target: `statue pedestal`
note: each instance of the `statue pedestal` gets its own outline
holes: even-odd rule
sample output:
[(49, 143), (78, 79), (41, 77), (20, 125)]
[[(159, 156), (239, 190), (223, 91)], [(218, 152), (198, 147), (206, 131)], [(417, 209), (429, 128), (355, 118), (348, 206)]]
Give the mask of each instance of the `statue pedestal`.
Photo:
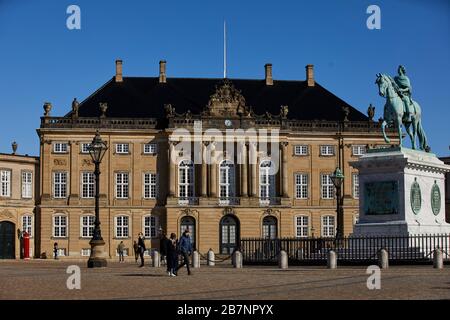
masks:
[(450, 171), (450, 166), (446, 165), (433, 154), (411, 149), (395, 147), (384, 149), (371, 149), (357, 161), (352, 162), (351, 166), (359, 170), (360, 201), (359, 220), (354, 229), (353, 236), (368, 236), (375, 235), (398, 236), (436, 234), (450, 234), (450, 224), (445, 222), (445, 187), (444, 174)]

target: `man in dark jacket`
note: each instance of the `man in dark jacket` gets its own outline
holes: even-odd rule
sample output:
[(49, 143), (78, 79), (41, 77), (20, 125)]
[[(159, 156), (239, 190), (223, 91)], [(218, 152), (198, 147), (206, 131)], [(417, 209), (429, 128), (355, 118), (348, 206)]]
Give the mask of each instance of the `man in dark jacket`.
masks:
[(168, 236), (164, 233), (162, 233), (160, 241), (160, 248), (161, 262), (165, 262), (167, 267), (167, 271), (169, 272), (168, 259), (168, 252), (169, 248), (168, 248), (171, 244), (171, 240), (166, 237)]
[(183, 256), (183, 262), (176, 268), (176, 272), (177, 271), (185, 265), (186, 265), (188, 273), (188, 275), (191, 275), (191, 273), (189, 265), (189, 256), (192, 252), (192, 242), (189, 234), (189, 230), (185, 228), (185, 230), (181, 238), (180, 238), (178, 246), (180, 254)]
[(141, 233), (139, 233), (138, 244), (138, 249), (141, 261), (141, 263), (140, 267), (144, 267), (144, 253), (146, 249), (143, 234)]

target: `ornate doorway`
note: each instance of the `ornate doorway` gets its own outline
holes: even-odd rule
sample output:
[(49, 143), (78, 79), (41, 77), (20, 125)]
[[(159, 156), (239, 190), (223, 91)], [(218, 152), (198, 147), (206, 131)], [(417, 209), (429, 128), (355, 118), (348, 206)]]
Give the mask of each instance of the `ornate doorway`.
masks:
[(4, 221), (0, 223), (0, 259), (15, 259), (15, 227), (14, 223)]
[(196, 250), (196, 236), (195, 219), (192, 217), (188, 216), (181, 218), (180, 227), (180, 234), (178, 235), (178, 239), (180, 239), (184, 231), (187, 229), (189, 230), (192, 243), (193, 250)]
[(221, 219), (220, 224), (220, 254), (232, 254), (234, 250), (237, 246), (239, 242), (239, 222), (237, 218), (231, 215), (227, 215)]
[(263, 220), (263, 224), (262, 228), (263, 234), (263, 238), (268, 239), (276, 239), (277, 237), (277, 220), (275, 217), (271, 216), (266, 216)]

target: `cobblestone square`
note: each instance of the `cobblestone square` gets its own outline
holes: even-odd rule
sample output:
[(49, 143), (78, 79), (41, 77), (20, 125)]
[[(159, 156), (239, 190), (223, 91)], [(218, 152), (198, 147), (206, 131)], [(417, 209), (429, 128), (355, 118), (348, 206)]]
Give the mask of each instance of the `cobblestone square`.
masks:
[[(218, 265), (214, 267), (203, 266), (199, 269), (193, 269), (193, 276), (188, 276), (186, 270), (179, 270), (179, 277), (168, 277), (165, 273), (165, 268), (139, 267), (133, 263), (123, 263), (109, 262), (107, 269), (88, 269), (85, 262), (74, 262), (33, 260), (28, 262), (20, 261), (0, 261), (0, 299), (133, 299), (209, 299), (230, 300), (253, 299), (269, 300), (288, 299), (425, 299), (450, 299), (450, 267), (439, 270), (433, 269), (432, 266), (392, 266), (386, 270), (381, 270), (381, 290), (369, 290), (366, 284), (368, 276), (365, 266), (351, 267), (339, 267), (335, 270), (329, 270), (324, 267), (291, 267), (286, 270), (270, 267), (246, 266), (242, 269), (235, 269), (227, 265)], [(69, 290), (66, 285), (67, 280), (70, 275), (66, 273), (67, 267), (74, 264), (81, 267), (81, 290)]]

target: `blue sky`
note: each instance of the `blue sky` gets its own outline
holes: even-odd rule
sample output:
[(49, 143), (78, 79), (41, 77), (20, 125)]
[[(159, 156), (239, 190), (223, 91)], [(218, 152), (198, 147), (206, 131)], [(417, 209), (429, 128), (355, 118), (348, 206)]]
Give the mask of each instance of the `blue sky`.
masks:
[[(395, 75), (398, 64), (405, 65), (413, 87), (413, 98), (422, 105), (424, 126), (433, 151), (441, 156), (449, 155), (450, 135), (450, 1), (442, 0), (421, 1), (417, 0), (377, 1), (338, 0), (294, 1), (237, 0), (217, 1), (196, 0), (188, 1), (124, 1), (78, 0), (66, 1), (0, 0), (0, 107), (1, 113), (0, 152), (10, 152), (13, 139), (19, 143), (19, 152), (38, 155), (39, 142), (35, 131), (39, 126), (43, 102), (50, 101), (53, 105), (52, 115), (63, 115), (70, 110), (70, 103), (75, 96), (80, 102), (114, 75), (114, 59), (124, 59), (124, 76), (157, 76), (159, 59), (168, 60), (168, 77), (222, 77), (222, 37), (223, 19), (227, 20), (228, 42), (228, 77), (233, 78), (264, 78), (264, 63), (272, 62), (274, 79), (305, 79), (305, 64), (315, 64), (315, 80), (364, 113), (371, 102), (376, 106), (376, 120), (382, 115), (384, 99), (378, 96), (374, 75), (379, 72)], [(68, 30), (66, 26), (67, 6), (75, 4), (81, 8), (81, 30)], [(381, 7), (381, 30), (368, 30), (366, 9), (371, 3)]]

